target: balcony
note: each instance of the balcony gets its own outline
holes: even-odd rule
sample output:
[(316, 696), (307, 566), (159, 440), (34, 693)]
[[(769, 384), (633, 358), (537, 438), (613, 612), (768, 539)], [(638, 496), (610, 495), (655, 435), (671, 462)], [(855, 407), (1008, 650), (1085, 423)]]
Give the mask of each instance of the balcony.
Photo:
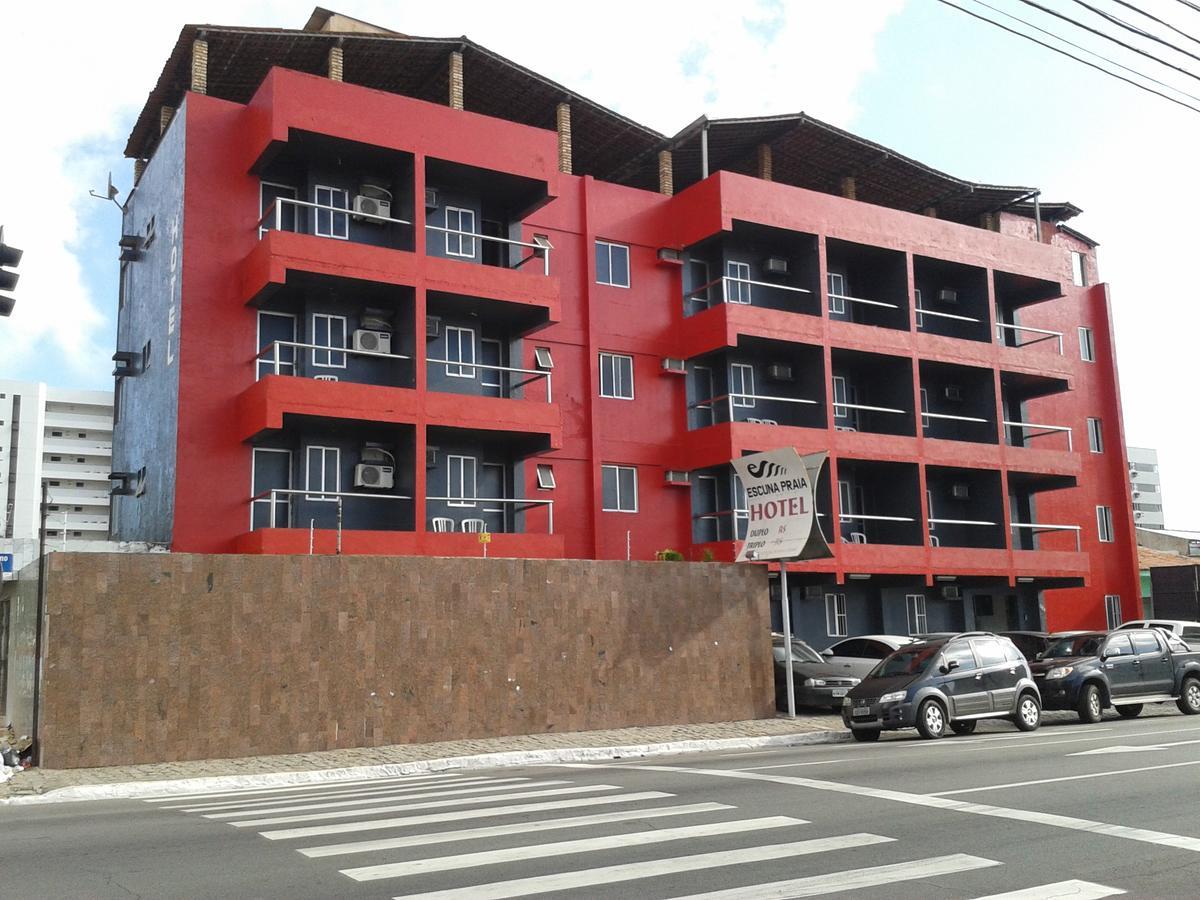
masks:
[(1066, 379), (1006, 371), (1001, 371), (1001, 390), (1006, 442), (1008, 446), (1071, 453), (1074, 448), (1073, 430), (1069, 425), (1045, 421), (1055, 409), (1054, 398), (1066, 392), (1070, 388)]
[(850, 432), (866, 432), (889, 435), (915, 436), (916, 430), (913, 406), (913, 377), (911, 360), (865, 352), (835, 349), (831, 353), (833, 418), (836, 430)]
[(820, 347), (742, 336), (735, 349), (696, 358), (688, 363), (689, 430), (727, 422), (817, 428), (826, 427), (823, 354)]
[[(740, 478), (729, 463), (696, 470), (691, 473), (692, 544), (698, 545), (745, 540), (749, 516), (747, 497)], [(824, 468), (816, 485), (814, 499), (819, 525), (823, 534), (827, 532), (831, 516), (830, 484), (828, 468)], [(723, 559), (730, 555), (726, 552), (718, 552), (714, 548), (714, 555)]]
[(683, 273), (684, 315), (691, 316), (720, 304), (734, 304), (816, 316), (820, 315), (817, 241), (815, 236), (736, 221), (732, 230), (686, 249)]
[(1027, 350), (1034, 347), (1041, 351), (1048, 350), (1062, 356), (1064, 351), (1062, 332), (1022, 321), (1022, 311), (1027, 308), (1062, 296), (1061, 284), (1049, 280), (997, 271), (993, 274), (996, 309), (996, 341), (1006, 347)]
[(919, 364), (922, 434), (927, 438), (955, 441), (998, 444), (994, 374), (991, 370), (973, 367), (922, 360)]
[(829, 319), (905, 331), (909, 330), (907, 263), (905, 253), (831, 238), (826, 240), (827, 272), (826, 296)]
[(1081, 551), (1080, 526), (1072, 523), (1056, 523), (1039, 512), (1039, 496), (1046, 493), (1076, 488), (1077, 480), (1072, 476), (1058, 476), (1012, 470), (1008, 477), (1009, 496), (1008, 500), (1011, 515), (1012, 545), (1014, 551), (1045, 551), (1076, 552)]
[(920, 546), (924, 540), (920, 511), (918, 470), (916, 464), (872, 461), (842, 458), (837, 462), (839, 541), (848, 544), (880, 544)]
[(915, 255), (913, 261), (915, 286), (914, 311), (917, 330), (922, 333), (961, 340), (990, 342), (989, 325), (987, 272), (983, 268)]
[(935, 466), (926, 468), (926, 493), (930, 544), (934, 547), (989, 549), (1004, 550), (1007, 546), (1004, 524), (1004, 504), (999, 471)]
[(103, 442), (87, 439), (79, 439), (65, 435), (61, 437), (53, 437), (47, 436), (43, 445), (43, 451), (44, 455), (61, 454), (65, 456), (90, 456), (111, 457), (112, 451), (111, 442)]

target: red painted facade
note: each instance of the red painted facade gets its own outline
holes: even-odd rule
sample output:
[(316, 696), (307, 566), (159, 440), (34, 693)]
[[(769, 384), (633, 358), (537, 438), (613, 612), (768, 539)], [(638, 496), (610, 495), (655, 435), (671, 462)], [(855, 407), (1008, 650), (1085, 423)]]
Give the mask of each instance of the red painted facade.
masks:
[[(720, 171), (673, 197), (558, 172), (555, 133), (276, 67), (247, 105), (187, 94), (182, 301), (179, 344), (179, 432), (172, 546), (183, 552), (307, 553), (308, 528), (249, 529), (252, 445), (296, 415), (335, 429), (347, 421), (412, 427), (414, 460), (424, 460), (430, 428), (454, 428), (507, 440), (535, 438), (545, 449), (527, 454), (518, 496), (554, 500), (552, 535), (543, 509), (528, 513), (524, 533), (495, 535), (489, 552), (505, 556), (647, 559), (668, 546), (692, 558), (732, 559), (735, 541), (696, 542), (690, 488), (665, 483), (664, 472), (723, 466), (739, 454), (789, 444), (804, 452), (829, 450), (831, 484), (847, 459), (917, 465), (923, 540), (919, 545), (833, 543), (833, 558), (793, 567), (839, 584), (852, 574), (899, 575), (930, 587), (946, 576), (1034, 581), (1045, 586), (1046, 625), (1053, 629), (1104, 625), (1104, 595), (1120, 594), (1126, 619), (1141, 613), (1109, 301), (1105, 286), (1073, 286), (1070, 251), (1086, 252), (1090, 273), (1096, 272), (1092, 247), (1049, 229), (1041, 243), (1032, 239), (1030, 219), (1005, 214), (999, 233)], [(761, 338), (821, 348), (827, 394), (833, 354), (840, 350), (887, 354), (912, 365), (912, 408), (920, 411), (920, 360), (986, 370), (995, 385), (995, 422), (1003, 421), (1002, 378), (1024, 376), (1062, 380), (1068, 389), (1029, 401), (1028, 419), (1071, 426), (1074, 449), (1053, 440), (1024, 447), (912, 436), (835, 430), (832, 400), (823, 396), (824, 428), (731, 422), (689, 430), (686, 377), (662, 371), (665, 357), (686, 360), (736, 347), (740, 338)], [(260, 179), (255, 168), (271, 149), (287, 145), (300, 131), (412, 155), (412, 197), (423, 197), (428, 159), (515, 176), (542, 186), (541, 206), (522, 219), (522, 240), (544, 234), (553, 246), (547, 276), (539, 263), (510, 270), (428, 255), (424, 204), (412, 203), (413, 250), (397, 249), (285, 232), (258, 233)], [(411, 288), (415, 379), (413, 387), (321, 382), (283, 375), (256, 378), (256, 301), (291, 272)], [(832, 319), (825, 294), (829, 239), (903, 253), (912, 297), (914, 256), (960, 263), (987, 272), (990, 333), (996, 333), (995, 272), (1056, 283), (1063, 295), (1022, 308), (1021, 324), (1064, 333), (1062, 354), (1052, 341), (1024, 348), (918, 332), (910, 305), (907, 331)], [(685, 318), (681, 266), (659, 261), (659, 248), (680, 250), (731, 231), (739, 222), (815, 237), (821, 291), (820, 316), (724, 302)], [(421, 330), (433, 293), (479, 298), (527, 311), (538, 324), (525, 334), (511, 365), (536, 369), (535, 347), (553, 352), (553, 400), (463, 396), (429, 389)], [(1068, 534), (1046, 537), (1038, 550), (1017, 549), (1006, 503), (1003, 548), (932, 547), (925, 499), (930, 465), (998, 472), (1004, 497), (1012, 475), (1074, 479), (1074, 486), (1039, 495), (1038, 520), (1081, 526), (1079, 551)], [(423, 512), (428, 489), (423, 464), (413, 472), (414, 528), (410, 531), (346, 531), (343, 553), (478, 555), (476, 535), (432, 533)], [(601, 511), (601, 464), (637, 466), (638, 512)], [(600, 398), (598, 355), (606, 350), (634, 358), (634, 400)], [(597, 284), (594, 249), (597, 238), (629, 246), (630, 288)], [(1096, 506), (1112, 508), (1114, 542), (1098, 543)], [(1087, 417), (1103, 420), (1105, 453), (1088, 452)], [(1096, 360), (1080, 360), (1077, 327), (1093, 330)], [(533, 463), (552, 465), (556, 487), (539, 491)], [(332, 552), (334, 532), (316, 529), (315, 551)], [(839, 517), (837, 490), (829, 514)]]

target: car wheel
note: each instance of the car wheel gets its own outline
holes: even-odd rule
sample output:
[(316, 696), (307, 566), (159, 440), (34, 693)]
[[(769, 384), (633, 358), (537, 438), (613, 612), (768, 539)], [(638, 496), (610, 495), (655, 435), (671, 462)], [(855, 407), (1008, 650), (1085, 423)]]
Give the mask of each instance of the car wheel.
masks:
[(955, 721), (950, 723), (950, 728), (955, 735), (963, 736), (971, 734), (976, 730), (977, 722), (973, 720), (967, 721)]
[(1117, 713), (1123, 718), (1135, 718), (1143, 711), (1143, 704), (1129, 704), (1116, 707)]
[(1189, 677), (1184, 680), (1181, 695), (1176, 704), (1183, 714), (1194, 715), (1200, 714), (1200, 679)]
[(856, 729), (851, 731), (855, 740), (861, 742), (876, 742), (880, 737), (881, 733), (881, 729)]
[(1103, 707), (1101, 694), (1099, 688), (1092, 683), (1084, 687), (1080, 696), (1077, 710), (1080, 720), (1085, 723), (1096, 723), (1101, 721)]
[(1038, 698), (1031, 693), (1026, 693), (1021, 696), (1018, 702), (1017, 712), (1013, 720), (1017, 728), (1022, 731), (1034, 731), (1040, 726), (1041, 708)]
[(947, 727), (946, 714), (944, 709), (938, 701), (930, 699), (922, 703), (918, 711), (916, 724), (919, 732), (924, 739), (937, 739), (943, 737)]

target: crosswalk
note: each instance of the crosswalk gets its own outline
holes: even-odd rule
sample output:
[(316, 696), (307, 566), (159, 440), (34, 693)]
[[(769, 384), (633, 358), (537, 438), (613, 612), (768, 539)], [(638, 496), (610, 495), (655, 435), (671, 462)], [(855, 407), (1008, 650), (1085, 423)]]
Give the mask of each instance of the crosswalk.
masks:
[[(627, 789), (616, 784), (578, 783), (569, 778), (449, 773), (145, 798), (147, 804), (249, 832), (292, 849), (305, 859), (328, 861), (344, 877), (365, 886), (378, 885), (380, 897), (483, 900), (552, 894), (587, 897), (606, 887), (615, 895), (703, 900), (737, 900), (823, 896), (952, 876), (1002, 866), (998, 860), (962, 853), (883, 863), (879, 854), (897, 839), (872, 832), (814, 835), (812, 822), (796, 816), (752, 813), (720, 801), (684, 802), (668, 791)], [(1125, 892), (1085, 881), (1064, 881), (990, 895), (988, 900), (1046, 900), (1059, 896), (1095, 900)], [(706, 891), (694, 893), (699, 872)], [(780, 879), (780, 873), (812, 873)]]

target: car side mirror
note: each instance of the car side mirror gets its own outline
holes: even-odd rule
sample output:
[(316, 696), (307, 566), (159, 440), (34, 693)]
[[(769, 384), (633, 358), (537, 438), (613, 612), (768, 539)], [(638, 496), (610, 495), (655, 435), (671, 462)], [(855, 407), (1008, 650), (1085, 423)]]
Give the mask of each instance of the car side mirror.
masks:
[(1042, 652), (1038, 652), (1035, 657), (1035, 661), (1041, 661), (1044, 657), (1045, 654)]
[(948, 674), (959, 667), (959, 663), (955, 660), (951, 660), (940, 665), (939, 671), (943, 674)]
[(821, 651), (821, 655), (827, 657), (831, 657), (834, 655), (832, 649), (828, 648)]

